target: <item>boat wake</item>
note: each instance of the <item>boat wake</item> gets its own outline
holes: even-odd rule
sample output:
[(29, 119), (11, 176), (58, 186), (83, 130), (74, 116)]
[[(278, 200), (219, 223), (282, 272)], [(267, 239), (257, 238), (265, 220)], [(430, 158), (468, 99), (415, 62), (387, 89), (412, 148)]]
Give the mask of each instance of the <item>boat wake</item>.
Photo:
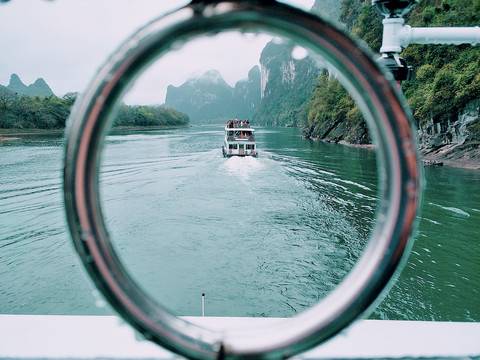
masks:
[(229, 174), (229, 175), (237, 177), (242, 180), (249, 180), (252, 175), (258, 171), (264, 168), (266, 166), (258, 158), (250, 157), (240, 157), (234, 156), (225, 161), (224, 166)]

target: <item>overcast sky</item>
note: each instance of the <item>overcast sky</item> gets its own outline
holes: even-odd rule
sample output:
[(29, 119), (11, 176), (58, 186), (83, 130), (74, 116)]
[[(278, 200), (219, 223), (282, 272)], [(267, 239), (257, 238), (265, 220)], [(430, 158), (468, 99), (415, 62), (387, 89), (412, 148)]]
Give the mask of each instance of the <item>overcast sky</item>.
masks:
[[(151, 19), (189, 3), (183, 0), (58, 0), (54, 1), (36, 0), (12, 0), (6, 3), (0, 2), (0, 85), (8, 85), (12, 73), (16, 73), (27, 86), (40, 77), (46, 81), (58, 97), (70, 91), (83, 92), (96, 72), (106, 60), (108, 56), (132, 33)], [(247, 77), (249, 70), (258, 62), (261, 51), (270, 38), (266, 35), (246, 36), (237, 33), (223, 35), (212, 38), (202, 38), (183, 47), (182, 51), (165, 56), (140, 77), (126, 99), (128, 103), (149, 104), (160, 104), (165, 101), (166, 87), (170, 84), (179, 86), (189, 77), (203, 73), (211, 69), (218, 69), (226, 81), (233, 86), (236, 81)], [(314, 0), (291, 0), (286, 2), (307, 10), (313, 5)]]

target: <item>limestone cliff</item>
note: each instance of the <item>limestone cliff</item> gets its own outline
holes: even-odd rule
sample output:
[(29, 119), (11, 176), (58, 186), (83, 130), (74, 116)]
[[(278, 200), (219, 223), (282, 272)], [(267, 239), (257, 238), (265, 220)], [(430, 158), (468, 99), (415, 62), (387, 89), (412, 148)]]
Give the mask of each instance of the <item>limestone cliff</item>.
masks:
[(301, 58), (295, 57), (295, 47), (289, 44), (277, 43), (274, 41), (270, 41), (263, 50), (260, 57), (261, 71), (261, 93), (262, 99), (259, 107), (254, 115), (254, 123), (264, 125), (293, 126), (298, 126), (298, 121), (303, 106), (308, 101), (315, 86), (316, 79), (319, 75), (320, 71), (311, 59), (307, 57)]
[(426, 164), (444, 164), (453, 166), (466, 167), (480, 169), (480, 99), (476, 99), (469, 102), (459, 114), (458, 118), (453, 122), (449, 121), (445, 124), (439, 123), (434, 123), (432, 119), (424, 123), (419, 130), (420, 151)]

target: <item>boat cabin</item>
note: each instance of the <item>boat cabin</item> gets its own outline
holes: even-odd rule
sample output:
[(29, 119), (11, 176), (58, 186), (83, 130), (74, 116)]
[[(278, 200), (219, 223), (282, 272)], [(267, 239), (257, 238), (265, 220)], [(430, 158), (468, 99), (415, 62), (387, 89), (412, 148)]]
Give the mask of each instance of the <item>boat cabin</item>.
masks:
[(225, 127), (225, 134), (224, 143), (222, 147), (223, 157), (231, 156), (257, 156), (258, 154), (256, 147), (255, 129), (251, 128), (249, 122), (246, 120), (236, 120), (229, 120)]

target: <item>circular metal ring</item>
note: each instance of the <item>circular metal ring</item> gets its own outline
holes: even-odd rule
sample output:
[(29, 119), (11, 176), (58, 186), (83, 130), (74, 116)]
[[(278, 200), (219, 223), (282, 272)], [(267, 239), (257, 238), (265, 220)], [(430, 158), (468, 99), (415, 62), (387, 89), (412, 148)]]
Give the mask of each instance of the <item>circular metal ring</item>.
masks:
[[(95, 284), (119, 314), (148, 339), (184, 356), (199, 359), (224, 358), (284, 358), (306, 350), (332, 337), (369, 309), (390, 282), (409, 247), (409, 238), (419, 202), (421, 178), (415, 144), (407, 115), (397, 92), (371, 56), (341, 31), (322, 19), (292, 7), (271, 1), (216, 1), (196, 2), (151, 22), (125, 42), (107, 62), (93, 81), (81, 100), (77, 101), (68, 124), (68, 140), (65, 157), (64, 189), (67, 217), (75, 246), (88, 272)], [(203, 36), (231, 30), (267, 33), (287, 38), (320, 56), (333, 66), (362, 111), (378, 148), (379, 170), (382, 180), (376, 223), (364, 252), (352, 270), (333, 292), (316, 305), (297, 316), (271, 328), (245, 331), (231, 330), (220, 332), (203, 329), (174, 316), (147, 296), (133, 280), (116, 255), (105, 225), (99, 198), (98, 176), (101, 150), (113, 108), (139, 73), (155, 60), (179, 44)]]

